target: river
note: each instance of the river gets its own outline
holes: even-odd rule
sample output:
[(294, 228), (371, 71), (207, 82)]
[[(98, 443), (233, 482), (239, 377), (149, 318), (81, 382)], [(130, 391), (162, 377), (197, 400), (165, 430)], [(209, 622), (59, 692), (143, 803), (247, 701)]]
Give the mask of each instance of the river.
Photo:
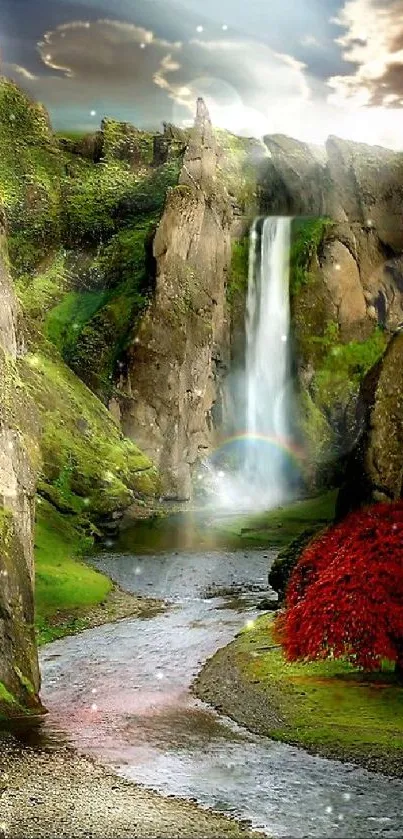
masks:
[(193, 799), (205, 806), (251, 820), (253, 826), (273, 837), (361, 837), (401, 837), (403, 833), (403, 782), (342, 763), (312, 756), (303, 751), (247, 732), (196, 699), (190, 691), (191, 682), (205, 660), (229, 641), (256, 615), (256, 607), (267, 588), (268, 550), (234, 550), (197, 548), (197, 541), (209, 544), (208, 531), (184, 542), (183, 531), (166, 523), (165, 536), (146, 544), (143, 528), (125, 533), (120, 553), (103, 553), (92, 562), (130, 592), (166, 599), (171, 605), (166, 612), (148, 619), (128, 619), (55, 642), (42, 650), (43, 699), (50, 712), (44, 725), (48, 736), (55, 741), (66, 739), (83, 752), (99, 758), (123, 776), (166, 794)]

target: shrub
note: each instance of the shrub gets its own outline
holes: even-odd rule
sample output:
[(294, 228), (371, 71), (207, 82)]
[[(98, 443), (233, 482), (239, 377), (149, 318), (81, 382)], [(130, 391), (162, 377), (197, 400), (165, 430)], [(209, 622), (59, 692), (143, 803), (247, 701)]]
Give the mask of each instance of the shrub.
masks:
[(384, 659), (395, 662), (399, 671), (403, 666), (403, 501), (390, 504), (380, 504), (352, 513), (341, 523), (325, 532), (306, 548), (293, 572), (287, 591), (286, 609), (276, 620), (276, 635), (283, 645), (289, 660), (345, 657), (356, 665), (370, 670), (379, 669)]

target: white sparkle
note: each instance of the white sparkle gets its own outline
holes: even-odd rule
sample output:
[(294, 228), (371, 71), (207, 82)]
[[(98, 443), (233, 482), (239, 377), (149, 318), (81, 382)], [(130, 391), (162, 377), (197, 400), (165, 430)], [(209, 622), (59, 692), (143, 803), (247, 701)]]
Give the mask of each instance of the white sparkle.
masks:
[(141, 50), (142, 49), (145, 49), (146, 47), (146, 45), (143, 41), (140, 45)]
[(203, 478), (203, 476), (201, 473), (197, 475), (197, 479), (200, 480), (204, 479)]
[(225, 472), (221, 470), (218, 473), (218, 477), (222, 478), (225, 477)]
[(88, 498), (84, 498), (83, 501), (84, 505), (87, 506), (90, 504), (90, 499)]
[(47, 54), (45, 58), (46, 58), (46, 61), (50, 62), (52, 60), (52, 56), (49, 54)]
[(338, 263), (336, 263), (334, 267), (336, 271), (340, 271), (341, 269), (341, 265)]
[(370, 219), (368, 219), (367, 222), (367, 226), (372, 227), (374, 224), (372, 220)]
[(160, 671), (159, 670), (156, 674), (156, 678), (159, 680), (162, 680), (164, 677), (163, 673)]
[(91, 710), (92, 712), (96, 712), (98, 709), (98, 707), (96, 703), (93, 703), (91, 706)]
[(202, 25), (198, 25), (196, 28), (196, 31), (200, 33), (202, 33), (204, 31), (204, 27)]
[(137, 576), (142, 574), (142, 568), (139, 566), (138, 565), (135, 569), (135, 573)]
[(223, 24), (222, 26), (222, 30), (225, 31), (229, 30), (228, 29), (228, 25), (227, 24)]
[(96, 694), (97, 693), (97, 689), (95, 688), (94, 687), (91, 691), (92, 694)]
[(136, 344), (139, 344), (140, 342), (140, 340), (137, 336), (134, 340), (135, 345)]
[(348, 792), (343, 794), (343, 799), (346, 801), (350, 801), (351, 799), (351, 793)]
[(248, 620), (245, 625), (246, 628), (249, 629), (253, 629), (255, 625), (255, 624), (254, 620)]
[(344, 815), (343, 814), (339, 814), (338, 817), (338, 819), (341, 823), (344, 819)]
[(96, 110), (91, 110), (90, 113), (91, 116), (94, 117), (95, 117), (97, 113)]
[(331, 814), (333, 811), (333, 807), (329, 805), (330, 806), (327, 806), (325, 811), (327, 814)]
[(281, 341), (284, 343), (287, 342), (287, 335), (282, 335), (281, 337)]

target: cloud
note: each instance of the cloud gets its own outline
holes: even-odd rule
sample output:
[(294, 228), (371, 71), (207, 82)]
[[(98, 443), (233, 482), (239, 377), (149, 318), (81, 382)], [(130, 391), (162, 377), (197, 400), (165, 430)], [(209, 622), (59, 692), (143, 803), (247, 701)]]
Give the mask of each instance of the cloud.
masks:
[(310, 95), (304, 72), (304, 65), (291, 56), (275, 52), (265, 44), (228, 33), (225, 37), (222, 31), (216, 40), (208, 40), (200, 35), (187, 41), (170, 41), (156, 37), (152, 31), (129, 23), (107, 19), (91, 21), (78, 20), (63, 24), (45, 34), (37, 47), (45, 70), (38, 82), (32, 78), (31, 92), (51, 105), (58, 103), (87, 105), (88, 112), (101, 110), (97, 102), (113, 99), (129, 107), (131, 102), (139, 120), (149, 124), (168, 118), (181, 123), (193, 114), (197, 95), (205, 97), (217, 125), (236, 131), (256, 134), (280, 130), (285, 120), (297, 119)]
[(332, 90), (331, 100), (337, 104), (349, 101), (357, 106), (397, 108), (403, 106), (403, 0), (348, 0), (335, 21), (344, 31), (336, 41), (342, 48), (343, 58), (357, 68), (351, 74), (333, 76), (328, 83)]
[(38, 81), (38, 76), (37, 76), (24, 67), (17, 64), (9, 64), (8, 67), (10, 71), (25, 80), (32, 81)]

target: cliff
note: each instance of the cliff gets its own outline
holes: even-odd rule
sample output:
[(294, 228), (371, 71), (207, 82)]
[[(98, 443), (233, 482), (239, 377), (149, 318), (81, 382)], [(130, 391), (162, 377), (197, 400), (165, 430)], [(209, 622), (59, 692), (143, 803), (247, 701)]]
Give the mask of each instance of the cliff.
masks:
[(358, 441), (348, 461), (344, 484), (339, 492), (338, 507), (339, 515), (343, 515), (351, 509), (362, 504), (380, 501), (398, 500), (403, 497), (403, 332), (398, 331), (392, 338), (383, 356), (367, 375), (362, 383), (356, 418), (358, 434)]
[(311, 469), (308, 479), (316, 483), (340, 480), (343, 462), (355, 444), (355, 415), (360, 383), (383, 352), (390, 336), (403, 319), (403, 155), (378, 147), (373, 147), (330, 137), (323, 149), (277, 135), (264, 138), (270, 156), (260, 173), (260, 207), (262, 213), (295, 215), (291, 265), (291, 294), (298, 382), (303, 410), (301, 425), (306, 438)]
[(4, 230), (4, 217), (2, 212), (0, 226), (0, 520), (0, 717), (18, 715), (26, 709), (40, 710), (39, 693), (39, 674), (35, 640), (33, 587), (34, 583), (33, 548), (33, 530), (35, 479), (39, 461), (36, 437), (38, 430), (35, 423), (35, 409), (25, 392), (17, 370), (17, 356), (21, 351), (21, 330), (18, 322), (19, 314), (9, 275)]
[(163, 491), (166, 496), (182, 499), (190, 498), (192, 465), (214, 445), (215, 423), (220, 420), (219, 378), (227, 366), (228, 330), (226, 312), (226, 285), (231, 256), (230, 230), (232, 214), (229, 196), (217, 176), (217, 147), (209, 116), (203, 102), (199, 99), (195, 124), (185, 152), (178, 186), (168, 191), (164, 212), (153, 241), (153, 255), (156, 267), (155, 293), (128, 352), (127, 378), (122, 377), (123, 396), (120, 401), (122, 427), (126, 435), (139, 441), (140, 446), (155, 460), (163, 477)]

